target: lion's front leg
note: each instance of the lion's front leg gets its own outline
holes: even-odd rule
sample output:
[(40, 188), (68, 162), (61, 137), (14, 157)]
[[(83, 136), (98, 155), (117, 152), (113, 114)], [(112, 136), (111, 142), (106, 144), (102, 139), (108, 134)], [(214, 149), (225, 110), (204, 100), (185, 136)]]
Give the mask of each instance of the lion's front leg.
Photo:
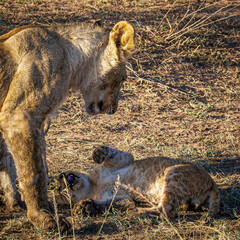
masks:
[(23, 205), (22, 204), (20, 200), (20, 195), (16, 187), (16, 171), (13, 160), (9, 152), (8, 153), (7, 147), (1, 133), (0, 134), (0, 185), (4, 195), (4, 201), (6, 205), (9, 210), (13, 210), (15, 206), (19, 204), (21, 206)]
[(125, 167), (129, 165), (133, 162), (133, 156), (131, 153), (120, 151), (116, 149), (104, 145), (97, 148), (93, 151), (93, 159), (96, 163), (100, 164), (103, 163), (105, 167), (110, 168), (121, 168)]
[(41, 126), (36, 119), (35, 119), (28, 114), (21, 111), (15, 111), (4, 115), (1, 119), (1, 125), (3, 128), (3, 135), (7, 144), (8, 148), (12, 154), (16, 165), (19, 183), (19, 187), (23, 198), (27, 206), (27, 216), (34, 225), (45, 229), (50, 228), (56, 228), (56, 223), (50, 214), (51, 212), (47, 194), (47, 175), (42, 152), (43, 149), (41, 145), (42, 141), (44, 141), (41, 132), (37, 126)]

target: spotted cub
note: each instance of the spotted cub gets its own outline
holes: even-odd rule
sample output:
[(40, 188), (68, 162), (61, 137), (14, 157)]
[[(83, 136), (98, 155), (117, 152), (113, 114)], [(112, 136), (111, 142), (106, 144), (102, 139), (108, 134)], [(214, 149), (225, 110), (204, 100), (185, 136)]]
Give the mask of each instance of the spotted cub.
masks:
[(68, 171), (59, 175), (59, 188), (57, 192), (57, 202), (60, 204), (67, 204), (69, 200), (68, 198), (69, 194), (76, 213), (82, 211), (94, 215), (107, 209), (111, 204), (115, 207), (123, 209), (135, 208), (137, 213), (144, 213), (153, 215), (157, 215), (161, 213), (168, 218), (173, 218), (177, 215), (177, 210), (180, 206), (186, 210), (191, 206), (197, 208), (208, 201), (209, 203), (209, 217), (215, 217), (219, 209), (220, 201), (220, 193), (216, 184), (207, 172), (201, 166), (164, 157), (159, 157), (147, 158), (142, 160), (134, 161), (133, 155), (127, 152), (120, 151), (107, 146), (102, 146), (95, 149), (93, 153), (93, 159), (98, 165), (88, 174), (72, 171)]

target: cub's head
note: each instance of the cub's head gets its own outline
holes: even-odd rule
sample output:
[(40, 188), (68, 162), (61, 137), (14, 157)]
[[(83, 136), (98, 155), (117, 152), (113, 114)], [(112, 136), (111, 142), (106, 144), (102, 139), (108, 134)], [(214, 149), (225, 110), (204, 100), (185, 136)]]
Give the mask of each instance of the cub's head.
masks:
[(109, 35), (108, 40), (107, 46), (102, 47), (99, 52), (99, 55), (97, 61), (96, 71), (93, 78), (89, 80), (82, 92), (85, 102), (85, 106), (87, 113), (91, 115), (102, 113), (112, 114), (116, 112), (118, 103), (119, 92), (123, 82), (126, 78), (126, 63), (128, 58), (131, 54), (134, 48), (134, 28), (128, 23), (123, 21), (116, 24), (111, 31)]
[(69, 204), (70, 202), (70, 196), (72, 204), (74, 204), (81, 200), (88, 198), (90, 189), (90, 183), (88, 178), (85, 174), (77, 172), (72, 171), (68, 171), (59, 175), (59, 186), (56, 192), (56, 200), (58, 204)]

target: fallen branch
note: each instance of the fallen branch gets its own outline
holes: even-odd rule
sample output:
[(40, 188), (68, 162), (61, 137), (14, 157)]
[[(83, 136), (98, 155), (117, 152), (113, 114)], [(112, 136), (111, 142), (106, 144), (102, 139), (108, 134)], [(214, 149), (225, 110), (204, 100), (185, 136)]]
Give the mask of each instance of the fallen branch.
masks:
[(139, 76), (133, 69), (128, 66), (127, 65), (127, 69), (133, 73), (139, 80), (147, 82), (152, 84), (156, 84), (160, 86), (168, 89), (174, 91), (179, 92), (179, 93), (187, 95), (195, 98), (196, 97), (192, 94), (188, 92), (182, 90), (176, 89), (178, 88), (171, 87), (162, 83), (160, 83), (158, 79), (154, 78), (153, 79), (157, 80), (157, 82), (148, 80)]

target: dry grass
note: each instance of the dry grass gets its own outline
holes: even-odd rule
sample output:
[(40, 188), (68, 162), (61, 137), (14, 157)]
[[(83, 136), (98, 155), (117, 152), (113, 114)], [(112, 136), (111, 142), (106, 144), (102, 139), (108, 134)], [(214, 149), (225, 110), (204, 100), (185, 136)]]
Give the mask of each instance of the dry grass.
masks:
[[(49, 23), (102, 19), (103, 25), (111, 26), (118, 21), (124, 19), (132, 23), (135, 27), (137, 49), (128, 67), (129, 79), (123, 86), (118, 112), (113, 115), (103, 115), (92, 117), (85, 116), (82, 112), (84, 104), (81, 97), (71, 94), (66, 102), (61, 108), (58, 115), (53, 121), (47, 137), (47, 160), (52, 178), (51, 189), (57, 184), (55, 178), (62, 170), (71, 169), (88, 171), (94, 165), (91, 156), (93, 147), (105, 144), (133, 153), (136, 159), (161, 155), (199, 162), (211, 173), (221, 189), (222, 201), (220, 212), (213, 223), (207, 224), (205, 211), (199, 214), (194, 213), (180, 214), (178, 218), (171, 222), (150, 218), (135, 218), (125, 213), (109, 213), (107, 218), (101, 217), (95, 218), (71, 215), (70, 209), (58, 209), (67, 216), (70, 222), (74, 221), (75, 231), (62, 239), (216, 239), (240, 239), (240, 153), (239, 130), (240, 108), (239, 102), (240, 90), (239, 72), (240, 52), (239, 11), (240, 7), (238, 1), (178, 1), (142, 0), (138, 1), (120, 0), (114, 1), (100, 0), (96, 1), (54, 0), (0, 0), (0, 35), (19, 25), (34, 23)], [(58, 233), (44, 232), (33, 227), (27, 219), (24, 211), (14, 212), (13, 216), (0, 207), (0, 239), (52, 239), (59, 238)], [(98, 237), (97, 234), (104, 220), (105, 222)]]

